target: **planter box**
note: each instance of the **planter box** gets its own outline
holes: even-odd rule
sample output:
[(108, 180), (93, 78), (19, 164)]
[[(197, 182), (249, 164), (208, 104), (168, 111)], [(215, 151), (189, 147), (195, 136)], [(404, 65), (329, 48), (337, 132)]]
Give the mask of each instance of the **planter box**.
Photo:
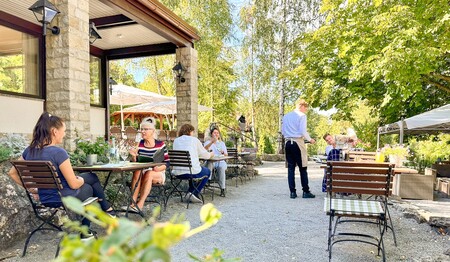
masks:
[(448, 196), (446, 197), (450, 197), (450, 179), (448, 178), (438, 178), (437, 181), (437, 190), (446, 195)]
[(435, 178), (431, 175), (411, 174), (398, 174), (394, 176), (393, 187), (393, 194), (398, 196), (402, 198), (413, 199), (433, 200), (434, 182)]

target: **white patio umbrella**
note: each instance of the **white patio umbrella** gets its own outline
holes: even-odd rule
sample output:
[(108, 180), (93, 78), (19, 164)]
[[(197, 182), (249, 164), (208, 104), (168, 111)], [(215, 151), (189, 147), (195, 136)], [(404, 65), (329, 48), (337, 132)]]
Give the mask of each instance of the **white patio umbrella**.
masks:
[(110, 104), (120, 105), (121, 117), (121, 130), (124, 131), (124, 117), (123, 113), (124, 111), (123, 106), (128, 105), (139, 104), (149, 102), (156, 102), (169, 101), (174, 100), (174, 98), (161, 95), (148, 91), (121, 84), (116, 85), (112, 85), (112, 95), (110, 95)]
[[(125, 112), (149, 112), (157, 114), (172, 115), (176, 114), (177, 110), (176, 105), (177, 103), (175, 98), (173, 98), (173, 100), (157, 102), (153, 102), (140, 104), (135, 106), (129, 107), (125, 109)], [(198, 111), (200, 112), (209, 111), (213, 111), (213, 108), (207, 107), (199, 104), (198, 107)]]
[[(177, 103), (176, 98), (173, 97), (173, 99), (168, 101), (155, 102), (145, 103), (130, 107), (124, 109), (124, 112), (145, 112), (164, 115), (168, 118), (168, 114), (172, 116), (172, 123), (174, 120), (174, 116), (177, 112)], [(209, 111), (213, 111), (213, 108), (207, 107), (199, 104), (198, 107), (198, 111), (200, 112)]]

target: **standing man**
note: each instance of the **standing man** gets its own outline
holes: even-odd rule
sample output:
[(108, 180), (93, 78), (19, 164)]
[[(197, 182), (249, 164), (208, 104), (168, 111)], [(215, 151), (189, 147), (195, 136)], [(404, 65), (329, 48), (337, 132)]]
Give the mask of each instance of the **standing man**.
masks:
[(308, 184), (307, 163), (308, 159), (307, 154), (307, 150), (304, 141), (305, 140), (309, 141), (312, 145), (316, 141), (310, 137), (307, 131), (307, 118), (306, 113), (309, 106), (307, 102), (303, 99), (298, 99), (296, 102), (296, 109), (293, 111), (285, 115), (282, 120), (282, 133), (286, 140), (285, 151), (288, 168), (288, 181), (290, 192), (290, 198), (297, 198), (295, 180), (295, 167), (298, 166), (300, 171), (301, 182), (303, 193), (303, 198), (313, 198), (316, 196), (311, 193)]

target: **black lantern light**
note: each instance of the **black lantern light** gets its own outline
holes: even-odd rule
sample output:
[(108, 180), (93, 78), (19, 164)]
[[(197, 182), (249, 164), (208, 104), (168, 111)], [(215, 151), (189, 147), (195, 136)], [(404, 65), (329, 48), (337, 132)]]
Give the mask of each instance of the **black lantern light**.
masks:
[(97, 28), (95, 26), (94, 22), (91, 22), (89, 25), (89, 40), (90, 44), (92, 44), (98, 39), (102, 39), (102, 38), (98, 32)]
[(112, 87), (113, 85), (117, 85), (117, 83), (111, 76), (109, 79), (109, 92), (111, 96), (113, 92)]
[(54, 26), (51, 28), (47, 28), (47, 25), (51, 23), (55, 16), (61, 12), (50, 2), (46, 0), (39, 0), (33, 4), (29, 9), (29, 10), (33, 11), (34, 14), (38, 22), (42, 23), (43, 30), (43, 34), (45, 37), (46, 33), (46, 29), (50, 30), (53, 34), (57, 35), (60, 33), (60, 29), (56, 26)]
[(179, 83), (183, 83), (185, 82), (185, 78), (183, 77), (186, 70), (180, 62), (178, 62), (172, 69), (175, 75), (178, 79)]

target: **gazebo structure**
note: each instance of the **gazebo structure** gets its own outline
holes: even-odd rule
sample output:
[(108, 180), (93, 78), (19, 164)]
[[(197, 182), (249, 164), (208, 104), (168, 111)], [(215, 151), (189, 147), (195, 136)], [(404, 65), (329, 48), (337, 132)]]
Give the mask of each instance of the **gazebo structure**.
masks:
[[(178, 113), (178, 124), (191, 123), (196, 126), (198, 121), (197, 116), (198, 87), (197, 78), (197, 52), (194, 48), (194, 42), (199, 39), (197, 31), (156, 0), (66, 0), (62, 1), (50, 0), (25, 0), (19, 1), (5, 0), (0, 2), (0, 57), (5, 63), (1, 64), (8, 77), (0, 79), (0, 122), (7, 123), (0, 126), (0, 134), (9, 133), (30, 134), (39, 115), (45, 110), (65, 118), (67, 129), (67, 137), (65, 147), (69, 150), (73, 148), (73, 140), (78, 132), (82, 137), (107, 135), (109, 125), (109, 60), (168, 54), (175, 54), (174, 64), (182, 64), (183, 76), (175, 78), (178, 107), (184, 109)], [(29, 8), (41, 4), (52, 5), (56, 17), (50, 22), (41, 22)]]

